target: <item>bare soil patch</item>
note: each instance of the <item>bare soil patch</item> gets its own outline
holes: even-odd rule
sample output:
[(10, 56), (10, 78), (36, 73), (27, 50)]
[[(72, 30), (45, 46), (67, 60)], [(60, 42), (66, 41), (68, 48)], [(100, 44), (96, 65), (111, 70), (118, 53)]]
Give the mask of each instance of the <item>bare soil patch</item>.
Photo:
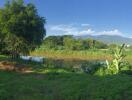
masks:
[(32, 72), (32, 68), (26, 65), (22, 64), (17, 64), (16, 62), (2, 61), (0, 63), (0, 70), (13, 71), (25, 73), (31, 73)]

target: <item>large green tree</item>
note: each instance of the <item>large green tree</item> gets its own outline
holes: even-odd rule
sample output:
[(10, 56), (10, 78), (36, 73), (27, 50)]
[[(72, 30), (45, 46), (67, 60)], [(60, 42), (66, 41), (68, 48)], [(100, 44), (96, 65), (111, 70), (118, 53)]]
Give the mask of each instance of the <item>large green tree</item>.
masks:
[(32, 3), (26, 4), (25, 5), (23, 0), (12, 0), (10, 1), (11, 2), (7, 1), (4, 7), (0, 9), (0, 36), (2, 36), (2, 38), (0, 38), (1, 44), (2, 45), (3, 43), (5, 47), (4, 49), (12, 54), (24, 54), (29, 53), (29, 51), (33, 50), (38, 46), (40, 45), (43, 39), (46, 34), (46, 31), (44, 27), (45, 23), (45, 18), (39, 16), (36, 8)]

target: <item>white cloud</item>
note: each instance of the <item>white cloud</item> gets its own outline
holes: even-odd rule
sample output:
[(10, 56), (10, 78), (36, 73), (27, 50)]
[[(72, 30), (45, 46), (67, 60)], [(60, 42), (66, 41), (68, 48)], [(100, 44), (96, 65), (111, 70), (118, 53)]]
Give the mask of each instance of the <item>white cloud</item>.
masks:
[(118, 30), (119, 29), (115, 29), (110, 31), (105, 31), (97, 32), (96, 36), (97, 35), (116, 35), (123, 36), (123, 33)]
[(80, 31), (79, 33), (78, 31), (78, 35), (87, 35), (87, 34), (91, 35), (95, 33), (95, 31), (93, 31), (93, 30), (89, 28), (90, 29)]
[(74, 25), (66, 25), (60, 24), (62, 25), (52, 25), (48, 27), (47, 28), (47, 32), (48, 34), (57, 35), (72, 35), (77, 33), (77, 28), (75, 27), (72, 26)]
[(47, 27), (47, 35), (115, 35), (124, 36), (122, 32), (117, 29), (105, 31), (96, 31), (89, 27), (85, 27), (90, 25), (88, 24), (83, 24), (77, 25), (73, 24), (69, 24), (65, 25), (62, 24), (58, 25), (51, 25)]

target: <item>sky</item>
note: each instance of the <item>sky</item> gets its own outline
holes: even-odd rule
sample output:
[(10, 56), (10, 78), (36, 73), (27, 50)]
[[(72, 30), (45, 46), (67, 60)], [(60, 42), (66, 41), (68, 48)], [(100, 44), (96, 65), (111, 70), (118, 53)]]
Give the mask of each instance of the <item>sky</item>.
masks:
[[(47, 36), (52, 35), (118, 35), (128, 37), (132, 37), (132, 0), (24, 0), (26, 4), (30, 2), (34, 4), (37, 7), (39, 15), (45, 17), (47, 22), (45, 27), (46, 27), (47, 32)], [(3, 6), (6, 0), (0, 0), (0, 7), (4, 7)]]

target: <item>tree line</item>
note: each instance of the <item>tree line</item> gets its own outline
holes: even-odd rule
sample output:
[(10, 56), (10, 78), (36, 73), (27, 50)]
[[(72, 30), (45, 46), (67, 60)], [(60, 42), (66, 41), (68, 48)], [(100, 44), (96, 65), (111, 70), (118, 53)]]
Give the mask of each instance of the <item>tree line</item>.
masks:
[(89, 39), (77, 39), (70, 35), (65, 35), (63, 36), (50, 36), (44, 39), (42, 44), (41, 48), (50, 49), (61, 50), (65, 50), (63, 49), (68, 50), (81, 50), (96, 49), (104, 49), (108, 48), (108, 45), (104, 43), (103, 42), (88, 38)]
[(39, 16), (39, 15), (35, 6), (31, 3), (25, 4), (23, 0), (11, 0), (6, 2), (3, 8), (0, 8), (0, 53), (3, 53), (12, 55), (12, 57), (17, 57), (22, 54), (27, 54), (31, 51), (33, 50), (41, 44), (46, 34), (46, 30), (45, 30), (44, 26), (46, 22), (44, 17)]

